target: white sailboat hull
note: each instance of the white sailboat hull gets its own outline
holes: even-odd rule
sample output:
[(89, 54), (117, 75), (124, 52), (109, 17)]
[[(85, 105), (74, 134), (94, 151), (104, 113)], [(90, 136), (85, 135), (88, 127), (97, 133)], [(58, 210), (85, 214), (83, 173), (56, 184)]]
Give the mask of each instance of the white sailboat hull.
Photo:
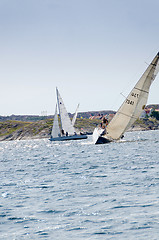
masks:
[(76, 140), (87, 139), (87, 135), (83, 134), (84, 135), (80, 135), (66, 136), (57, 137), (55, 138), (51, 137), (50, 140), (51, 141), (63, 141), (72, 140)]
[(103, 129), (97, 127), (97, 128), (94, 129), (93, 134), (93, 143), (96, 144), (103, 144), (112, 142), (113, 140), (107, 138), (104, 136), (103, 138), (102, 135)]

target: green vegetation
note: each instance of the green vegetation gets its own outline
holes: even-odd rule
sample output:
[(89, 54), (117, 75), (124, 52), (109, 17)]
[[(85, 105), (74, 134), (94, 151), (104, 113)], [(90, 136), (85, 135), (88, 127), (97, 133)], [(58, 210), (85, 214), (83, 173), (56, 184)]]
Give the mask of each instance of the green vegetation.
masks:
[(27, 123), (22, 122), (18, 121), (9, 121), (11, 120), (4, 122), (0, 122), (0, 136), (3, 136), (11, 134), (15, 131), (19, 130), (20, 129), (25, 126), (25, 127), (29, 125), (30, 123), (27, 122)]
[(139, 119), (133, 124), (132, 128), (140, 128), (144, 130), (157, 129), (159, 129), (159, 121), (157, 119), (150, 117), (149, 118)]
[(154, 110), (153, 112), (152, 110), (151, 117), (153, 117), (158, 120), (159, 120), (159, 112)]

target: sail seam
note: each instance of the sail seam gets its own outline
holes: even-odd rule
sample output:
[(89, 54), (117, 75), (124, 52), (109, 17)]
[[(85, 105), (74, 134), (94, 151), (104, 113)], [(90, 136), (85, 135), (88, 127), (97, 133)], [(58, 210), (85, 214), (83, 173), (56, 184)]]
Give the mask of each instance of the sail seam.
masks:
[(135, 87), (134, 88), (142, 92), (149, 93), (149, 92)]
[(121, 112), (118, 112), (121, 114), (131, 118), (137, 119), (139, 118), (137, 118), (132, 115), (128, 115)]

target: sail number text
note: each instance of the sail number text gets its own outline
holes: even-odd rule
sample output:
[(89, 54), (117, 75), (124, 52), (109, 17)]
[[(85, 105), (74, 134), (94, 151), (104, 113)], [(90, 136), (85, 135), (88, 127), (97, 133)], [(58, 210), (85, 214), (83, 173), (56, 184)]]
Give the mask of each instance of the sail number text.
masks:
[(136, 98), (139, 98), (139, 94), (137, 93), (132, 92), (131, 95), (132, 96)]
[[(135, 98), (139, 98), (139, 94), (137, 93), (132, 92), (131, 95), (131, 96)], [(134, 101), (132, 100), (126, 99), (126, 103), (132, 105), (134, 105)]]
[(134, 103), (134, 101), (127, 99), (126, 98), (126, 103), (129, 104), (133, 105)]

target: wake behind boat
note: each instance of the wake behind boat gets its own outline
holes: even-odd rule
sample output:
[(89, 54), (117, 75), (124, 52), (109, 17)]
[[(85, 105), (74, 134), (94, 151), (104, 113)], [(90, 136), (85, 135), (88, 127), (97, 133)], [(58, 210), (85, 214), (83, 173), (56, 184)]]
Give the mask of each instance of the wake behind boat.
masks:
[[(74, 127), (75, 122), (77, 117), (77, 113), (79, 105), (78, 106), (76, 110), (75, 114), (72, 120), (70, 119), (66, 109), (63, 101), (61, 97), (57, 88), (56, 87), (57, 101), (55, 111), (54, 120), (51, 135), (50, 141), (59, 141), (74, 140), (87, 139), (87, 135), (82, 133), (78, 133)], [(59, 125), (57, 109), (58, 107), (60, 119), (61, 124)]]
[(130, 93), (117, 112), (113, 118), (105, 129), (103, 129), (100, 127), (95, 128), (93, 134), (93, 142), (96, 144), (102, 144), (107, 143), (121, 139), (123, 136), (124, 132), (126, 132), (139, 117), (144, 109), (147, 102), (149, 91), (151, 84), (154, 80), (159, 70), (159, 53), (157, 53), (157, 54), (152, 61), (146, 70)]

